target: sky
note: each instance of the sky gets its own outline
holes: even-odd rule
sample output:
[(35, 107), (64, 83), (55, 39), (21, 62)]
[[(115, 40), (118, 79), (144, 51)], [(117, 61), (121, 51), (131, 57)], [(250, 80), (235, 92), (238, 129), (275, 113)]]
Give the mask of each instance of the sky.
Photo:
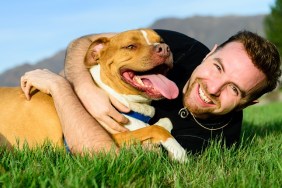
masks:
[(8, 1), (1, 1), (0, 6), (0, 73), (23, 63), (35, 63), (40, 60), (52, 56), (60, 50), (65, 49), (71, 41), (81, 36), (89, 34), (108, 32), (116, 32), (150, 26), (158, 19), (171, 17), (180, 18), (184, 18), (191, 17), (196, 15), (201, 16), (248, 15), (269, 14), (272, 6), (276, 0), (237, 0), (233, 1), (221, 0), (144, 0), (139, 2), (132, 0), (48, 0), (44, 1), (36, 0), (10, 0)]

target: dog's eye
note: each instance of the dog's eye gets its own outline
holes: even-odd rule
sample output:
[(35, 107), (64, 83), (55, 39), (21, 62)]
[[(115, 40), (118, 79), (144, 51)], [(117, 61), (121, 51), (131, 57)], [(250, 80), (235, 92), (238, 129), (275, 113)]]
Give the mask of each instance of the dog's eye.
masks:
[(132, 44), (125, 47), (128, 49), (136, 49), (136, 46)]

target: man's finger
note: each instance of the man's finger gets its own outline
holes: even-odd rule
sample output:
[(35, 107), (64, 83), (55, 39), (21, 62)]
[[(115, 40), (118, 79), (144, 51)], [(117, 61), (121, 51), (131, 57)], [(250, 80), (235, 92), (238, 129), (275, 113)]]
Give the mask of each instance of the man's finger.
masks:
[(129, 121), (126, 117), (117, 111), (115, 110), (117, 109), (112, 108), (114, 109), (110, 111), (109, 116), (115, 120), (117, 122), (121, 124), (127, 124)]
[(131, 110), (126, 106), (124, 105), (116, 99), (114, 97), (110, 96), (109, 97), (111, 102), (113, 106), (121, 112), (127, 113)]
[(29, 99), (30, 101), (30, 93), (32, 86), (32, 85), (27, 82), (25, 84), (24, 90), (23, 90), (25, 95), (28, 101)]
[(21, 87), (23, 91), (24, 91), (26, 84), (26, 80), (24, 76), (22, 76), (21, 79)]
[(30, 100), (30, 95), (29, 95), (32, 85), (28, 84), (27, 80), (24, 75), (23, 77), (22, 75), (21, 80), (21, 88), (23, 92), (24, 93), (27, 100)]
[(111, 118), (109, 117), (107, 118), (106, 118), (104, 122), (105, 122), (107, 126), (115, 132), (117, 133), (122, 132), (126, 132), (129, 130), (123, 126), (119, 124)]
[[(130, 112), (130, 109), (126, 106), (124, 105), (116, 99), (114, 97), (110, 96), (109, 97), (110, 99), (112, 104), (115, 108), (112, 109), (109, 114), (111, 117), (119, 123), (123, 124), (127, 124), (129, 121), (125, 116), (120, 113), (121, 112), (122, 112), (126, 113)], [(119, 110), (120, 112), (118, 112)]]

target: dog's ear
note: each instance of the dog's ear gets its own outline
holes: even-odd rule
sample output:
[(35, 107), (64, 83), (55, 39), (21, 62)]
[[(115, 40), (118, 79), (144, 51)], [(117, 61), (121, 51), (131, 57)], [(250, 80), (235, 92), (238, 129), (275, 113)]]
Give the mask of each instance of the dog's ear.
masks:
[(98, 64), (100, 56), (100, 52), (105, 46), (109, 41), (109, 38), (105, 37), (101, 37), (94, 41), (92, 43), (88, 49), (85, 58), (84, 63), (87, 68), (88, 68), (96, 64)]

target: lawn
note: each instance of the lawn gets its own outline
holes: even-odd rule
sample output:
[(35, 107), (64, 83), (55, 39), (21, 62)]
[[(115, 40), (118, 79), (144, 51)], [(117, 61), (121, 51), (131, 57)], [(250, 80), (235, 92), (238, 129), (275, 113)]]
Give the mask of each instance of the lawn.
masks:
[(203, 154), (195, 156), (189, 155), (187, 164), (181, 164), (169, 160), (165, 154), (145, 151), (138, 147), (129, 150), (123, 149), (119, 156), (105, 155), (100, 154), (93, 158), (67, 155), (64, 151), (48, 146), (48, 144), (43, 148), (33, 151), (26, 149), (23, 151), (16, 150), (12, 152), (8, 152), (4, 148), (0, 148), (1, 161), (0, 164), (0, 183), (1, 187), (225, 187), (282, 187), (282, 103), (272, 103), (264, 106), (255, 106), (251, 107), (244, 112), (244, 125), (242, 133), (242, 140), (239, 148), (223, 149), (219, 147), (220, 143), (214, 143)]

